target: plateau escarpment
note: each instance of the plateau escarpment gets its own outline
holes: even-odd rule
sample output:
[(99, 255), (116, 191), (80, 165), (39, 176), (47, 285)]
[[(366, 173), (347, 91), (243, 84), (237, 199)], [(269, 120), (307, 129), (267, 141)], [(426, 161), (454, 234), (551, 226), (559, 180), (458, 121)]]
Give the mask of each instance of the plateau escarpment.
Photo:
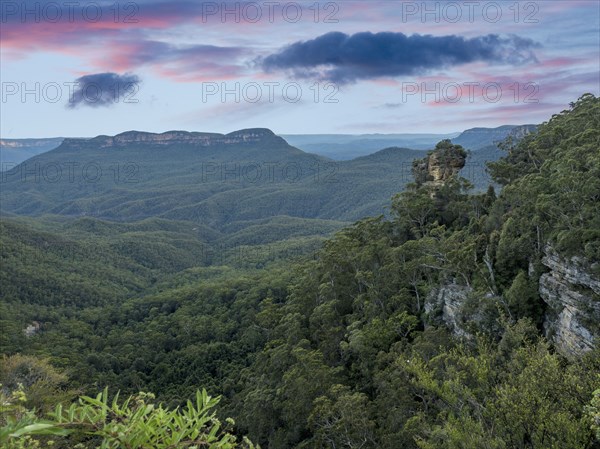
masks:
[(284, 139), (277, 136), (270, 130), (261, 128), (254, 128), (237, 131), (227, 134), (195, 132), (179, 131), (170, 131), (159, 134), (146, 132), (130, 131), (113, 136), (100, 136), (90, 139), (65, 139), (62, 145), (71, 148), (83, 148), (87, 147), (102, 148), (116, 148), (139, 144), (164, 146), (181, 144), (186, 145), (193, 145), (205, 147), (221, 145), (230, 145), (234, 144), (267, 142), (287, 145)]

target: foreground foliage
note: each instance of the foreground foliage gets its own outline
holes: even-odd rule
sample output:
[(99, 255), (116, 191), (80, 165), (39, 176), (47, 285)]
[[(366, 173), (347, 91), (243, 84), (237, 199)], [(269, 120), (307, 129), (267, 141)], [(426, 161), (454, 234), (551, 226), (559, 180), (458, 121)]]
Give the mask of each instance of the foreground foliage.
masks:
[[(59, 404), (47, 420), (37, 419), (33, 412), (19, 405), (26, 397), (22, 390), (15, 392), (10, 398), (2, 397), (1, 407), (3, 426), (0, 432), (0, 444), (7, 449), (31, 448), (42, 447), (89, 449), (124, 449), (137, 448), (157, 449), (184, 448), (197, 449), (203, 447), (214, 449), (255, 448), (246, 437), (241, 442), (224, 428), (212, 409), (218, 404), (219, 400), (208, 395), (205, 390), (196, 392), (195, 402), (188, 400), (184, 407), (170, 410), (154, 403), (154, 395), (146, 392), (131, 396), (120, 403), (118, 393), (110, 402), (107, 388), (95, 398), (84, 396), (67, 408)], [(233, 420), (227, 419), (227, 426), (234, 425)]]

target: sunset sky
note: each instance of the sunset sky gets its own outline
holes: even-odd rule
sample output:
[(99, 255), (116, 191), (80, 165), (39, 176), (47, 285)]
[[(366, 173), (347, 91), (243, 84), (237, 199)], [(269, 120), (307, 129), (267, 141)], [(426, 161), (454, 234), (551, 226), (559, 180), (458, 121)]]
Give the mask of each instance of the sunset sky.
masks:
[(277, 133), (447, 133), (473, 127), (542, 122), (585, 92), (600, 94), (600, 3), (596, 0), (517, 2), (411, 2), (391, 1), (287, 2), (113, 1), (2, 1), (1, 36), (2, 103), (0, 137), (9, 138), (69, 136), (90, 136), (134, 130), (161, 132), (174, 129), (195, 131), (226, 132), (253, 127), (266, 127)]

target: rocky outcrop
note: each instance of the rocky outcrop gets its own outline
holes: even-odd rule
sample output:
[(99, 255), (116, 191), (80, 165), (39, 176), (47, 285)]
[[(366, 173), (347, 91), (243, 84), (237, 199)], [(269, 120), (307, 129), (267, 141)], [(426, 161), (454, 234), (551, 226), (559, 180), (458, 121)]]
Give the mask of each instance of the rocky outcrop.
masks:
[(139, 144), (163, 146), (181, 144), (205, 147), (223, 145), (264, 142), (274, 142), (286, 144), (284, 140), (276, 135), (270, 130), (261, 128), (256, 128), (232, 132), (226, 135), (215, 133), (188, 132), (184, 131), (170, 131), (159, 134), (135, 131), (130, 131), (119, 134), (115, 136), (100, 136), (90, 139), (64, 139), (63, 146), (73, 148), (82, 148), (90, 145), (96, 148), (116, 148)]
[(417, 185), (424, 185), (432, 187), (434, 189), (438, 188), (453, 177), (455, 177), (465, 165), (467, 155), (464, 149), (458, 145), (454, 145), (448, 140), (444, 140), (437, 144), (435, 149), (424, 158), (413, 162), (413, 173)]
[(545, 250), (545, 255), (541, 261), (550, 271), (542, 275), (539, 282), (539, 291), (541, 298), (549, 305), (544, 324), (546, 334), (560, 352), (567, 356), (577, 356), (593, 349), (597, 343), (600, 326), (600, 279), (593, 274), (593, 266), (587, 261), (579, 257), (563, 258), (549, 246)]
[[(594, 274), (598, 268), (581, 257), (564, 258), (548, 246), (541, 262), (550, 270), (539, 277), (539, 294), (548, 306), (544, 319), (544, 329), (547, 337), (560, 353), (568, 357), (577, 357), (593, 349), (600, 339), (600, 278)], [(446, 325), (456, 336), (470, 338), (475, 329), (486, 329), (495, 333), (494, 315), (493, 310), (499, 305), (504, 307), (499, 298), (490, 294), (482, 296), (474, 294), (472, 288), (452, 283), (442, 285), (430, 291), (425, 303), (425, 310), (429, 323), (436, 325)]]
[(452, 177), (457, 175), (465, 165), (465, 158), (461, 153), (450, 151), (445, 152), (434, 152), (429, 156), (428, 171), (434, 185), (441, 185)]
[(452, 283), (443, 284), (431, 290), (426, 299), (424, 308), (426, 317), (426, 323), (438, 326), (443, 325), (449, 328), (455, 336), (470, 339), (478, 333), (482, 332), (492, 335), (498, 335), (503, 331), (499, 311), (505, 308), (505, 304), (500, 297), (491, 293), (481, 293), (468, 286)]
[(473, 289), (456, 284), (451, 284), (435, 288), (429, 294), (425, 303), (425, 311), (429, 318), (429, 321), (434, 324), (443, 324), (450, 328), (454, 334), (461, 337), (466, 337), (470, 335), (463, 329), (462, 322), (462, 308)]
[(24, 331), (25, 336), (30, 337), (34, 336), (34, 335), (40, 331), (41, 327), (41, 323), (37, 322), (38, 321), (33, 321), (31, 324), (27, 325)]

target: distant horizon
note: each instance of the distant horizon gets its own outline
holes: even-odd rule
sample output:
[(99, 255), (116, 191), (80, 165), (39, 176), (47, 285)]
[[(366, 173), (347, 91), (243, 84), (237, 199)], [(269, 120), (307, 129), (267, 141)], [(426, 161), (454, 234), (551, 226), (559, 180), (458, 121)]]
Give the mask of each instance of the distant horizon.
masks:
[(171, 129), (164, 131), (149, 131), (137, 129), (130, 129), (113, 134), (108, 134), (104, 133), (88, 136), (53, 136), (31, 137), (5, 137), (0, 134), (0, 140), (31, 140), (54, 139), (91, 139), (100, 136), (115, 136), (129, 132), (137, 132), (151, 134), (163, 134), (171, 132), (206, 133), (213, 133), (226, 135), (238, 131), (253, 129), (267, 129), (271, 131), (276, 135), (281, 137), (288, 136), (383, 136), (443, 136), (455, 134), (460, 134), (466, 131), (474, 129), (496, 129), (508, 126), (509, 127), (531, 126), (537, 124), (531, 123), (524, 123), (522, 124), (506, 124), (492, 127), (482, 126), (472, 127), (450, 132), (442, 132), (438, 133), (428, 132), (411, 133), (407, 132), (371, 133), (337, 133), (333, 132), (313, 133), (279, 133), (268, 127), (258, 127), (234, 129), (227, 132), (222, 132), (206, 130), (176, 129)]

